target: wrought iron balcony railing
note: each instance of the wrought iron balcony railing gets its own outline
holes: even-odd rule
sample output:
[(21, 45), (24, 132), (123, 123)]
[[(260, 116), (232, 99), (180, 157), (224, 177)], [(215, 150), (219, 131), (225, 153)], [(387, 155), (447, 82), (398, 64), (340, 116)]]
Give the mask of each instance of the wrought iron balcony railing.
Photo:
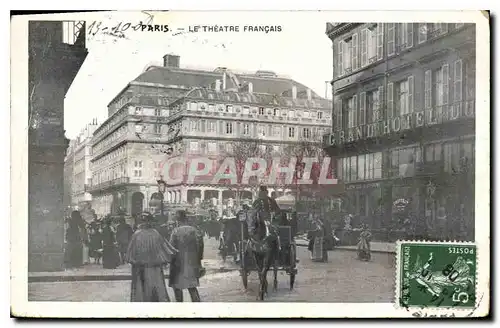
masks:
[(129, 177), (120, 177), (122, 178), (118, 178), (108, 181), (97, 184), (93, 184), (88, 186), (88, 190), (86, 190), (90, 192), (92, 191), (101, 190), (125, 184), (127, 184), (131, 181)]
[(63, 21), (62, 34), (62, 42), (66, 44), (71, 45), (85, 46), (86, 32), (86, 26), (85, 21)]

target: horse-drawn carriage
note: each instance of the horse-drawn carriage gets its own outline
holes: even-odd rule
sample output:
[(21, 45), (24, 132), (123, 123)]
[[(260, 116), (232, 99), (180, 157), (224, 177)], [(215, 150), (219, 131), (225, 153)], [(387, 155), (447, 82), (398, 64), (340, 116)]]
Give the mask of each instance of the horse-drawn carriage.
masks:
[[(292, 224), (282, 225), (275, 225), (271, 223), (277, 213), (271, 215), (271, 220), (267, 221), (256, 219), (258, 216), (253, 209), (245, 211), (241, 211), (238, 216), (241, 228), (241, 240), (239, 245), (240, 253), (240, 273), (245, 290), (247, 287), (249, 274), (255, 270), (259, 275), (260, 285), (259, 298), (263, 301), (264, 294), (267, 290), (267, 271), (272, 269), (274, 274), (273, 283), (274, 290), (276, 290), (278, 285), (278, 272), (282, 271), (290, 276), (289, 281), (290, 290), (293, 288), (297, 272), (296, 247), (292, 231), (295, 231)], [(254, 228), (261, 231), (260, 236), (256, 239), (252, 237), (250, 232)], [(280, 211), (279, 215), (287, 215), (286, 211)], [(257, 231), (253, 236), (260, 234)]]

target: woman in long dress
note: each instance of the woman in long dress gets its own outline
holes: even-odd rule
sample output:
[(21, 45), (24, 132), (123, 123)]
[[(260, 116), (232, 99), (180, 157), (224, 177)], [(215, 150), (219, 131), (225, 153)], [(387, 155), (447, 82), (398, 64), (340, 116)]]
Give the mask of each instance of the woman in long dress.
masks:
[(371, 232), (369, 230), (367, 225), (363, 223), (362, 230), (357, 247), (358, 259), (365, 261), (370, 261), (371, 259), (371, 248), (370, 244), (372, 236)]
[(115, 244), (116, 242), (115, 234), (111, 227), (111, 218), (105, 219), (102, 235), (103, 247), (103, 258), (102, 260), (103, 264), (103, 268), (108, 269), (114, 269), (118, 267), (120, 263), (120, 260), (118, 250)]
[(132, 237), (125, 257), (126, 261), (132, 265), (131, 302), (169, 302), (170, 300), (167, 291), (163, 269), (163, 266), (171, 262), (177, 251), (154, 227), (152, 214), (144, 213), (141, 219), (142, 222), (138, 224), (138, 228), (135, 232)]
[(83, 242), (82, 242), (84, 234), (81, 230), (85, 229), (85, 225), (79, 211), (73, 211), (70, 218), (68, 223), (68, 227), (66, 231), (66, 241), (65, 256), (66, 268), (77, 268), (83, 266)]

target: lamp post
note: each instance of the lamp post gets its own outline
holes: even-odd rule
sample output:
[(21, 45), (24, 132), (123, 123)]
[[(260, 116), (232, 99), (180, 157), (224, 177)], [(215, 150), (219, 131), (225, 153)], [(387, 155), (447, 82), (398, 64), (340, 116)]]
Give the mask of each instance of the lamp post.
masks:
[(164, 211), (164, 193), (166, 189), (166, 183), (163, 179), (163, 176), (160, 176), (160, 179), (158, 180), (157, 181), (159, 193), (161, 194), (160, 203), (160, 212), (163, 219)]

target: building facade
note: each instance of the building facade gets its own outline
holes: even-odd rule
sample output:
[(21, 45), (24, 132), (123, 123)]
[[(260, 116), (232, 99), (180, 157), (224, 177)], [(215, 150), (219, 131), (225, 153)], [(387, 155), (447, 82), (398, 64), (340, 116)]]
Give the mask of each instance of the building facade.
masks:
[[(170, 141), (171, 153), (167, 160), (177, 159), (182, 164), (171, 168), (174, 172), (163, 170), (173, 181), (182, 175), (178, 182), (169, 185), (165, 197), (166, 202), (181, 203), (203, 202), (206, 198), (219, 205), (228, 200), (253, 199), (258, 185), (255, 181), (251, 181), (246, 185), (241, 183), (245, 161), (254, 158), (264, 158), (269, 168), (275, 158), (286, 161), (285, 155), (298, 155), (305, 142), (308, 149), (315, 146), (321, 151), (321, 136), (330, 130), (331, 126), (330, 102), (325, 99), (312, 96), (311, 90), (298, 94), (296, 86), (292, 86), (288, 96), (278, 96), (270, 94), (244, 91), (198, 88), (194, 89), (171, 104), (169, 120), (166, 127), (171, 131), (179, 131)], [(236, 164), (236, 181), (212, 181), (225, 158), (233, 158)], [(192, 166), (192, 161), (201, 158), (209, 158), (212, 162), (212, 166), (207, 173), (189, 181), (188, 174)], [(277, 191), (279, 195), (288, 187), (284, 181), (277, 179), (275, 183), (266, 183), (270, 192)]]
[(91, 155), (91, 142), (93, 134), (98, 126), (97, 119), (94, 119), (91, 123), (87, 125), (79, 134), (76, 139), (70, 141), (65, 160), (65, 187), (69, 188), (65, 195), (69, 196), (70, 201), (68, 205), (72, 208), (80, 210), (85, 220), (89, 221), (93, 219), (90, 212), (92, 197), (88, 189), (91, 184), (92, 174), (90, 169)]
[(473, 239), (474, 219), (475, 85), (475, 24), (416, 23), (342, 23), (327, 25), (326, 33), (333, 43), (334, 73), (332, 82), (333, 98), (333, 133), (324, 136), (325, 147), (330, 154), (338, 157), (337, 176), (347, 187), (342, 199), (343, 210), (368, 222), (375, 228), (384, 229), (389, 228), (400, 229), (409, 221), (413, 230), (431, 237)]
[(28, 271), (57, 271), (63, 269), (64, 257), (64, 156), (69, 143), (64, 134), (64, 97), (88, 54), (85, 44), (85, 22), (41, 21), (30, 21), (28, 49), (29, 53), (28, 69), (29, 88), (28, 101), (29, 105), (28, 140), (29, 147), (28, 186), (29, 254)]
[[(188, 119), (179, 119), (179, 114), (172, 114), (171, 104), (181, 98), (188, 99), (191, 91), (201, 88), (237, 93), (266, 93), (282, 97), (293, 97), (292, 92), (296, 92), (297, 98), (309, 95), (312, 100), (320, 98), (303, 85), (288, 78), (280, 77), (270, 71), (260, 71), (250, 74), (236, 74), (225, 68), (208, 71), (180, 68), (180, 57), (167, 54), (164, 58), (164, 65), (150, 67), (128, 84), (111, 102), (108, 107), (109, 118), (95, 130), (92, 140), (92, 184), (89, 189), (92, 196), (92, 206), (98, 215), (113, 213), (121, 209), (133, 215), (149, 207), (149, 201), (152, 195), (158, 191), (157, 180), (162, 176), (162, 165), (169, 156), (174, 137), (184, 143), (189, 139), (183, 138), (191, 127)], [(187, 189), (181, 188), (167, 199), (176, 203), (187, 201)], [(330, 128), (331, 113), (325, 113), (321, 120), (325, 128)], [(236, 99), (224, 103), (233, 106), (244, 102)], [(197, 98), (196, 102), (207, 102), (207, 112), (210, 99)], [(205, 114), (201, 111), (193, 116), (200, 120)], [(215, 126), (217, 132), (224, 136), (223, 127)], [(198, 97), (195, 91), (192, 96)], [(221, 102), (213, 100), (213, 104)]]
[(66, 154), (64, 161), (64, 189), (63, 204), (65, 211), (65, 217), (69, 216), (71, 211), (75, 208), (76, 204), (73, 203), (73, 194), (74, 186), (73, 188), (74, 174), (74, 152), (76, 140), (74, 139), (69, 141), (69, 145), (67, 149)]

